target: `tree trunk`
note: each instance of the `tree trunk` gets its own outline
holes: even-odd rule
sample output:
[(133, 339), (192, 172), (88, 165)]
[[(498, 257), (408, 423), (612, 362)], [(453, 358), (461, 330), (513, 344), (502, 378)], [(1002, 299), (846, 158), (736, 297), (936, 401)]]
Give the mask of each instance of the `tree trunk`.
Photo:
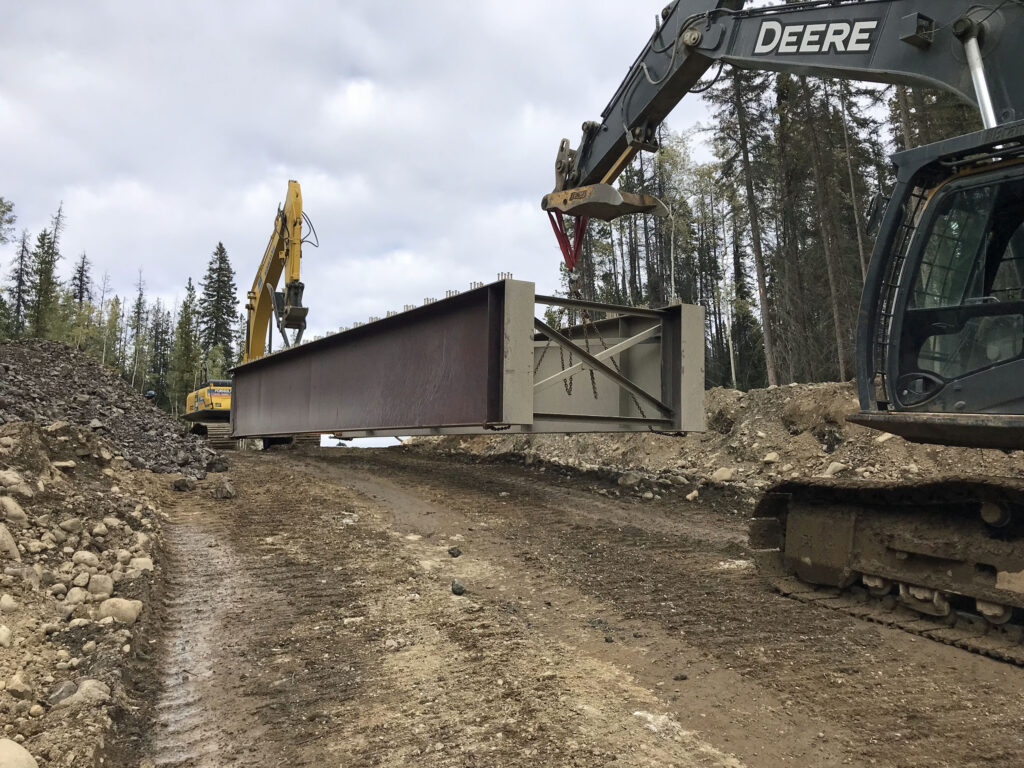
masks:
[(750, 223), (752, 246), (762, 320), (765, 361), (769, 386), (778, 386), (775, 357), (775, 342), (769, 310), (766, 271), (763, 250), (759, 204), (755, 193), (750, 155), (747, 112), (741, 98), (739, 86), (734, 82), (733, 89), (734, 103), (737, 119), (743, 179), (747, 200)]

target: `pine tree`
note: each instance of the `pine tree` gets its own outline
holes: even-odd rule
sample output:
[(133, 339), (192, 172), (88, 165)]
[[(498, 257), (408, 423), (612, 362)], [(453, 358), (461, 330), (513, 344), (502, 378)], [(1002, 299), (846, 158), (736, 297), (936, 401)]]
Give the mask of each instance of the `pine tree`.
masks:
[(145, 286), (140, 269), (136, 286), (136, 298), (133, 305), (128, 325), (128, 329), (131, 335), (132, 355), (130, 369), (126, 371), (126, 375), (132, 387), (138, 386), (140, 391), (144, 391), (143, 387), (145, 380), (144, 373), (149, 365), (146, 356), (148, 351), (147, 347), (148, 313), (144, 291)]
[(201, 282), (202, 293), (199, 302), (199, 319), (200, 337), (203, 351), (208, 353), (214, 346), (220, 346), (224, 361), (232, 359), (232, 344), (237, 313), (236, 288), (233, 270), (223, 243), (218, 242), (209, 262), (206, 274)]
[(190, 277), (186, 287), (186, 294), (178, 313), (169, 365), (169, 395), (171, 412), (176, 413), (183, 408), (186, 396), (195, 386), (201, 363), (201, 349), (198, 324), (195, 287)]
[(75, 264), (73, 275), (69, 284), (69, 288), (76, 304), (80, 308), (87, 302), (92, 300), (92, 284), (90, 274), (90, 264), (84, 250)]
[(101, 363), (123, 370), (124, 362), (123, 348), (121, 344), (122, 332), (122, 303), (120, 297), (115, 295), (110, 301), (106, 311), (102, 338)]
[(149, 367), (146, 387), (154, 391), (156, 405), (166, 410), (170, 408), (169, 382), (170, 361), (173, 341), (171, 313), (164, 308), (162, 302), (157, 298), (150, 312), (151, 317), (148, 336), (149, 344), (148, 356)]
[(27, 300), (28, 329), (29, 335), (41, 338), (48, 338), (54, 325), (59, 302), (59, 283), (56, 272), (56, 264), (60, 257), (52, 230), (44, 229), (37, 236), (36, 243), (31, 253), (31, 270), (32, 278)]
[(9, 276), (11, 284), (6, 290), (9, 298), (9, 330), (10, 336), (16, 338), (22, 336), (26, 331), (31, 288), (34, 278), (32, 270), (33, 266), (29, 244), (29, 235), (27, 230), (23, 230), (14, 263)]
[(0, 196), (0, 245), (10, 242), (10, 238), (14, 231), (14, 224), (16, 223), (17, 217), (14, 211), (14, 203)]

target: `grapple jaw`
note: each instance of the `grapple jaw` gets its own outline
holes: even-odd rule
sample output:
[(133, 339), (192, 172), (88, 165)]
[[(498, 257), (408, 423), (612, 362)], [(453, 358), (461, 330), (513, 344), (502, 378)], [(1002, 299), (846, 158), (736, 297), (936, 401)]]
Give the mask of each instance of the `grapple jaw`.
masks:
[(594, 218), (609, 221), (624, 215), (641, 213), (664, 217), (670, 215), (667, 207), (653, 195), (625, 193), (608, 184), (595, 184), (552, 192), (542, 198), (542, 209), (549, 212), (559, 212), (569, 216)]

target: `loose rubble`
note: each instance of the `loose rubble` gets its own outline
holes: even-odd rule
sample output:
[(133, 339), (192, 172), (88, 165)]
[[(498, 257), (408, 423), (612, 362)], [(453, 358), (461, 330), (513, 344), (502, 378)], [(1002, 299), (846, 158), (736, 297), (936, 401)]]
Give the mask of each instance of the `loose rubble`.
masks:
[(54, 342), (23, 341), (0, 346), (0, 650), (0, 738), (0, 766), (59, 768), (100, 764), (112, 722), (130, 710), (127, 660), (150, 653), (145, 635), (155, 609), (152, 594), (161, 576), (159, 568), (161, 518), (156, 504), (145, 495), (148, 473), (176, 473), (198, 485), (208, 472), (228, 469), (224, 459), (92, 359)]
[(893, 482), (906, 478), (973, 474), (1024, 478), (1024, 451), (981, 450), (920, 445), (845, 422), (845, 417), (859, 409), (854, 384), (827, 384), (781, 386), (746, 393), (724, 389), (709, 390), (705, 399), (707, 432), (677, 437), (648, 434), (509, 435), (469, 437), (417, 438), (408, 443), (423, 451), (465, 453), (487, 458), (520, 460), (531, 466), (586, 473), (595, 477), (594, 491), (602, 495), (648, 501), (669, 494), (694, 503), (705, 488), (730, 490), (739, 496), (738, 513), (746, 514), (761, 492), (783, 481), (802, 478), (837, 478), (856, 477)]

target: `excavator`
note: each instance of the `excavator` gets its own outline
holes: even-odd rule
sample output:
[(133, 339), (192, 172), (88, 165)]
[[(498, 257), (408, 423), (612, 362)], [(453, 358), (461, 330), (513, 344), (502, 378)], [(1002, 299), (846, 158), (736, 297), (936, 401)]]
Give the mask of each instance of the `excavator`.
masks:
[[(272, 320), (280, 332), (285, 348), (300, 343), (305, 326), (309, 308), (302, 305), (304, 285), (300, 280), (301, 248), (305, 240), (303, 236), (303, 221), (310, 222), (303, 211), (300, 182), (289, 180), (285, 201), (278, 208), (272, 233), (251, 289), (247, 294), (247, 321), (245, 342), (242, 352), (242, 363), (261, 358), (270, 351), (272, 340), (270, 325)], [(232, 383), (230, 379), (212, 380), (205, 376), (203, 385), (188, 395), (184, 418), (192, 422), (192, 432), (206, 436), (215, 447), (233, 447), (230, 424)], [(264, 445), (292, 442), (291, 438), (263, 438)], [(283, 274), (285, 280), (284, 291), (275, 290)]]
[[(652, 196), (622, 192), (611, 185), (639, 152), (657, 150), (655, 129), (715, 65), (943, 89), (978, 107), (983, 130), (894, 154), (895, 183), (890, 194), (873, 204), (877, 237), (863, 291), (857, 332), (856, 367), (859, 407), (849, 421), (927, 444), (1024, 450), (1024, 88), (1019, 57), (1024, 47), (1024, 0), (822, 0), (749, 7), (741, 0), (677, 0), (663, 9), (654, 32), (598, 121), (586, 122), (577, 148), (563, 138), (555, 159), (555, 189), (542, 199), (570, 271), (576, 263), (588, 217), (609, 220), (628, 214), (666, 215), (665, 206)], [(966, 477), (933, 482), (882, 483), (823, 478), (777, 485), (758, 500), (751, 523), (750, 542), (760, 571), (781, 593), (1024, 666), (1024, 482), (1012, 478)]]
[[(251, 288), (247, 293), (247, 326), (242, 362), (246, 363), (264, 356), (268, 351), (268, 343), (272, 344), (270, 325), (272, 318), (281, 335), (284, 348), (298, 344), (306, 327), (308, 308), (302, 305), (304, 286), (300, 279), (301, 249), (304, 242), (302, 227), (304, 218), (300, 183), (289, 179), (285, 200), (278, 210), (273, 231)], [(283, 274), (285, 280), (284, 291), (275, 290)]]

